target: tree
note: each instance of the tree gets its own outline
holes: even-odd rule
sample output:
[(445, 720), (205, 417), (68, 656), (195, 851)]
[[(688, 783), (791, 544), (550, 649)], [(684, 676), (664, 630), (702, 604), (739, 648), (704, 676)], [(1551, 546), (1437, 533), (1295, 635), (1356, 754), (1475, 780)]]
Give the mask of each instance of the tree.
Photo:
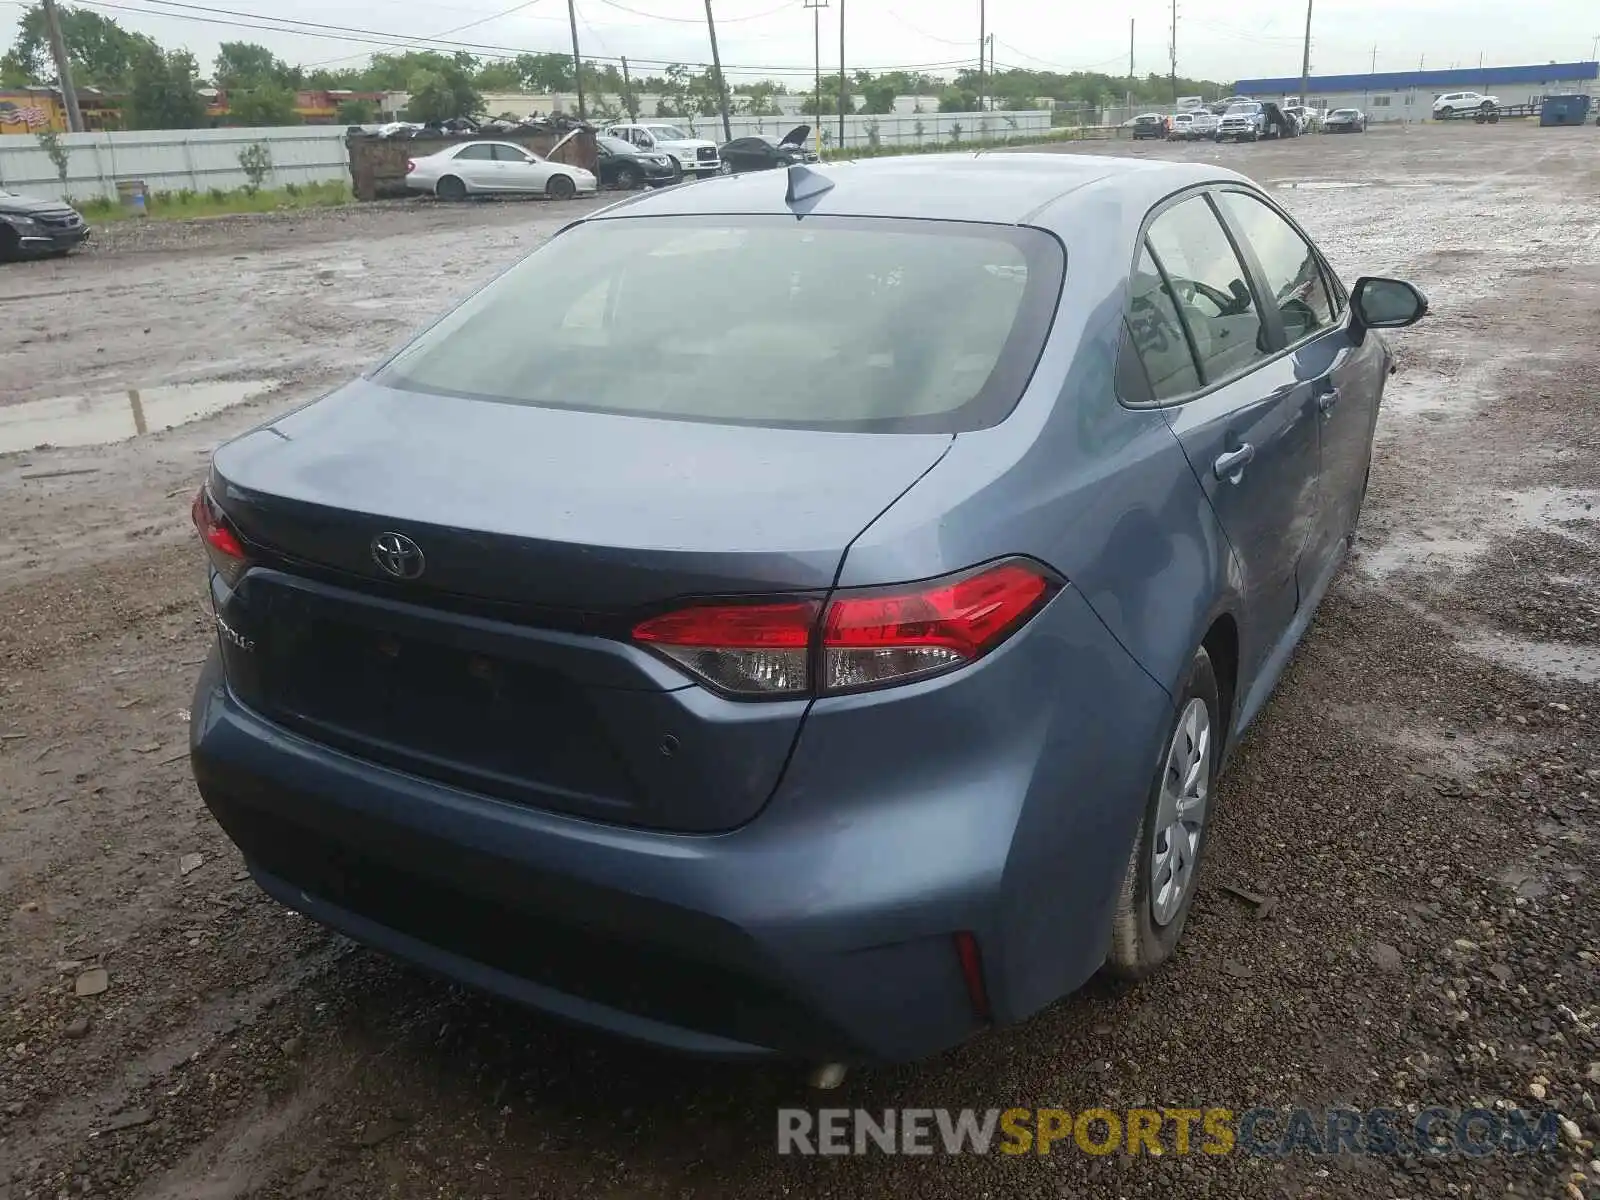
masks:
[(130, 129), (170, 129), (199, 127), (205, 123), (205, 104), (197, 91), (196, 64), (192, 55), (185, 51), (164, 52), (152, 43), (141, 51), (131, 66), (124, 108), (124, 121)]
[(260, 86), (229, 92), (227, 96), (230, 120), (235, 125), (256, 127), (293, 125), (301, 123), (301, 116), (296, 110), (296, 98), (294, 92), (285, 87), (265, 83)]
[(940, 96), (938, 112), (966, 112), (975, 111), (978, 106), (978, 97), (975, 91), (951, 87), (944, 90)]
[(337, 120), (346, 125), (360, 125), (374, 123), (377, 118), (377, 107), (371, 100), (351, 99), (340, 102), (337, 109)]
[[(158, 48), (151, 38), (124, 30), (115, 20), (88, 9), (61, 7), (58, 11), (75, 85), (120, 88), (127, 84), (134, 61), (142, 50)], [(26, 10), (19, 19), (16, 40), (3, 61), (3, 73), (9, 86), (56, 83), (56, 72), (51, 54), (42, 5), (36, 4)]]
[(487, 63), (477, 72), (473, 79), (474, 86), (484, 91), (497, 92), (512, 92), (520, 90), (523, 85), (521, 75), (514, 63), (506, 62)]
[(406, 114), (408, 120), (425, 123), (446, 121), (457, 117), (470, 116), (483, 111), (483, 100), (463, 71), (458, 68), (452, 71), (419, 70), (412, 75), (406, 88), (410, 96)]
[(512, 64), (519, 73), (522, 86), (531, 90), (543, 92), (565, 92), (574, 90), (575, 78), (571, 56), (557, 53), (526, 53), (517, 56)]
[(868, 114), (879, 115), (893, 113), (897, 91), (891, 84), (880, 81), (868, 82), (863, 91), (863, 111)]
[(243, 42), (222, 42), (214, 64), (214, 84), (218, 89), (228, 90), (273, 85), (285, 88), (294, 88), (303, 84), (304, 74), (299, 67), (291, 66), (279, 59), (267, 48), (258, 44)]

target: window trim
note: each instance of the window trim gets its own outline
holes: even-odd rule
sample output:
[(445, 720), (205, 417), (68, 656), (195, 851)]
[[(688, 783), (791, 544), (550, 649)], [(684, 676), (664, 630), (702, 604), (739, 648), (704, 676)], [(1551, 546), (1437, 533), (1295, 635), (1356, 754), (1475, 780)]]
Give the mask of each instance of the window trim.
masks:
[[(1163, 262), (1148, 241), (1149, 229), (1160, 216), (1184, 202), (1203, 197), (1243, 265), (1252, 294), (1277, 347), (1272, 352), (1227, 375), (1208, 380), (1181, 308), (1179, 313), (1198, 378), (1203, 382), (1200, 388), (1168, 398), (1154, 399), (1153, 387), (1149, 387), (1150, 399), (1132, 399), (1119, 394), (1119, 403), (1131, 408), (1173, 408), (1199, 400), (1301, 349), (1316, 338), (1347, 330), (1351, 322), (1347, 291), (1313, 241), (1298, 224), (1263, 192), (1239, 181), (1226, 180), (1188, 186), (1163, 198), (1150, 208), (1142, 220), (1124, 278), (1125, 291), (1137, 267), (1140, 254), (1147, 248), (1170, 292), (1170, 283)], [(1240, 248), (1241, 235), (1214, 195), (1226, 191), (1240, 192), (1262, 202), (1288, 223), (1309, 247), (1318, 264), (1323, 279), (1339, 309), (1333, 323), (1289, 344), (1276, 306), (1263, 306), (1260, 298), (1265, 287), (1264, 274), (1248, 241)], [(1137, 355), (1127, 324), (1131, 296), (1125, 298), (1123, 328), (1119, 356), (1125, 350)], [(1147, 381), (1148, 375), (1141, 358), (1140, 369)]]

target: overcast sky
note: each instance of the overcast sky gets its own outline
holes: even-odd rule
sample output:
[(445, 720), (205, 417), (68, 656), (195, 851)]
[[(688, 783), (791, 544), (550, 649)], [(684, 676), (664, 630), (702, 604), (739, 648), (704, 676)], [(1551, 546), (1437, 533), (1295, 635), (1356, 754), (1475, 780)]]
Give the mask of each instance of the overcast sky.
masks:
[[(1541, 0), (1510, 6), (1504, 0), (1317, 0), (1313, 28), (1312, 73), (1364, 72), (1372, 68), (1374, 47), (1378, 71), (1486, 65), (1589, 60), (1600, 31), (1600, 6), (1593, 0)], [(1157, 0), (1067, 4), (1049, 0), (987, 0), (988, 28), (996, 34), (999, 66), (1126, 72), (1130, 17), (1135, 21), (1135, 70), (1167, 72), (1171, 10)], [(184, 4), (371, 30), (398, 41), (405, 35), (471, 42), (479, 50), (569, 50), (565, 0), (534, 0), (509, 13), (516, 0), (470, 0), (458, 7), (421, 0), (184, 0)], [(1300, 73), (1304, 8), (1298, 0), (1179, 0), (1177, 41), (1179, 73), (1220, 80)], [(979, 0), (846, 0), (848, 61), (851, 69), (913, 66), (937, 72), (976, 60)], [(629, 57), (643, 74), (660, 69), (647, 60), (709, 62), (703, 0), (575, 0), (584, 55)], [(292, 62), (354, 64), (381, 47), (338, 38), (248, 29), (213, 22), (251, 20), (152, 0), (104, 0), (97, 9), (169, 46), (187, 46), (208, 71), (220, 40), (258, 41)], [(721, 54), (734, 82), (765, 72), (735, 71), (733, 67), (785, 67), (791, 86), (803, 86), (813, 59), (813, 19), (800, 0), (714, 0)], [(838, 65), (838, 0), (821, 15), (823, 72)], [(10, 44), (22, 3), (0, 0), (0, 44)]]

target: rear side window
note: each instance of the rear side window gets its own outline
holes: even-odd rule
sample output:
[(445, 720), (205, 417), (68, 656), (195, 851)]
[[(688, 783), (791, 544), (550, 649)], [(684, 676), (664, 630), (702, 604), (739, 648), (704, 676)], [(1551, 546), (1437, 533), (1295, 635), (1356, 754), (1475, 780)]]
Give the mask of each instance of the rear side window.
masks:
[(881, 432), (955, 432), (993, 425), (1008, 416), (1028, 382), (1052, 323), (1065, 265), (1059, 242), (1037, 229), (979, 224), (859, 218), (719, 217), (614, 218), (580, 224), (548, 242), (418, 338), (375, 375), (386, 386), (518, 404), (723, 423)]
[(485, 144), (473, 144), (464, 147), (454, 156), (458, 160), (490, 160), (493, 156), (493, 147)]
[(492, 147), (494, 159), (498, 161), (521, 163), (526, 163), (529, 159), (529, 155), (516, 147), (497, 144)]
[(1188, 341), (1181, 325), (1176, 302), (1147, 249), (1142, 254), (1131, 282), (1128, 326), (1132, 344), (1142, 363), (1154, 400), (1170, 399), (1197, 389), (1200, 383)]
[(1317, 256), (1309, 244), (1283, 217), (1255, 197), (1232, 191), (1219, 193), (1217, 200), (1238, 226), (1260, 263), (1265, 284), (1283, 319), (1287, 340), (1292, 344), (1334, 324), (1334, 311)]
[(1193, 343), (1206, 383), (1238, 373), (1269, 353), (1269, 342), (1246, 271), (1206, 197), (1196, 195), (1161, 214), (1149, 227), (1147, 245), (1167, 279)]

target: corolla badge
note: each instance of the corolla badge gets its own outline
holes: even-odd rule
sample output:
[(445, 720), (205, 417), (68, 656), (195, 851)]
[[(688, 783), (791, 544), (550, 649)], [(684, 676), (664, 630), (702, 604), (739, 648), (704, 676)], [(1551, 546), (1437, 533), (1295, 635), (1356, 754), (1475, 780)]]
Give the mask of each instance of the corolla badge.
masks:
[(422, 550), (414, 541), (404, 535), (392, 532), (384, 532), (374, 538), (371, 544), (372, 557), (379, 567), (387, 574), (395, 578), (409, 580), (419, 578), (425, 570), (425, 560)]

